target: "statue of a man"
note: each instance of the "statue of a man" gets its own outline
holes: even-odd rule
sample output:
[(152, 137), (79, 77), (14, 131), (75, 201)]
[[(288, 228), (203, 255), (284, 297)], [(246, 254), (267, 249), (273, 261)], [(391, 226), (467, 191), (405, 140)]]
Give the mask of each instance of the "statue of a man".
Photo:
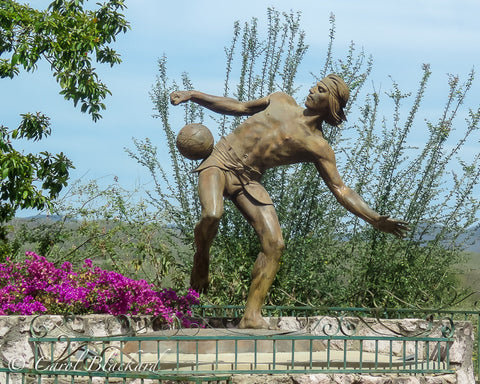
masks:
[(223, 213), (223, 197), (230, 199), (254, 228), (260, 240), (261, 248), (252, 271), (252, 281), (248, 296), (244, 315), (239, 325), (240, 328), (268, 328), (267, 322), (261, 317), (261, 309), (269, 289), (279, 268), (279, 263), (284, 246), (280, 225), (270, 197), (259, 181), (268, 168), (302, 162), (313, 162), (321, 177), (341, 205), (379, 230), (402, 237), (408, 229), (406, 222), (381, 215), (370, 208), (358, 194), (345, 185), (337, 170), (334, 152), (323, 136), (322, 125), (324, 121), (336, 127), (346, 118), (343, 110), (349, 98), (349, 88), (339, 76), (331, 74), (310, 89), (304, 108), (298, 105), (292, 97), (282, 92), (277, 92), (257, 100), (242, 102), (231, 98), (208, 95), (194, 90), (173, 92), (170, 96), (173, 106), (189, 100), (218, 113), (237, 116), (246, 115), (250, 116), (231, 133), (218, 142), (209, 157), (204, 160), (196, 170), (199, 174), (199, 197), (202, 209), (201, 218), (195, 228), (195, 240), (196, 250), (191, 278), (191, 287), (201, 292), (208, 289), (209, 251)]

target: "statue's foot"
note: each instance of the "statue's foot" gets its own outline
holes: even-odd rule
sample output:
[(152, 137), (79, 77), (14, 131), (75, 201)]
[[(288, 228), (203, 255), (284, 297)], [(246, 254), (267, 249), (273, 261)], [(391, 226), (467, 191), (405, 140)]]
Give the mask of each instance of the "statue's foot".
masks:
[(241, 329), (276, 329), (271, 327), (270, 327), (268, 323), (260, 316), (252, 317), (246, 317), (244, 316), (241, 320), (238, 326)]
[(199, 275), (192, 272), (190, 283), (190, 287), (199, 293), (203, 294), (207, 292), (209, 285), (208, 274), (205, 278), (205, 276), (197, 276)]

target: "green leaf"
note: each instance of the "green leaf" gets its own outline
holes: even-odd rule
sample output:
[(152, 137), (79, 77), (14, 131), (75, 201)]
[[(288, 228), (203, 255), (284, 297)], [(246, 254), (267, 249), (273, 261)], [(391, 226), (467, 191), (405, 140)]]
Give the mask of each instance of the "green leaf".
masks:
[(16, 53), (12, 55), (11, 61), (11, 65), (14, 66), (18, 63), (20, 58), (20, 54)]

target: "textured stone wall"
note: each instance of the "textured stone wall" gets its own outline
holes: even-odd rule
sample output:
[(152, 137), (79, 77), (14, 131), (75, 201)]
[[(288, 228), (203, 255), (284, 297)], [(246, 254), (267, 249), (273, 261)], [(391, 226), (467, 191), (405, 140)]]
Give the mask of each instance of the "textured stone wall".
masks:
[[(234, 383), (250, 383), (337, 384), (439, 384), (444, 383), (475, 384), (472, 358), (474, 337), (472, 324), (468, 322), (455, 322), (454, 342), (450, 346), (450, 365), (456, 370), (456, 374), (424, 377), (416, 376), (400, 377), (396, 376), (340, 374), (274, 375), (234, 375)], [(341, 319), (325, 317), (299, 318), (285, 317), (283, 318), (268, 318), (271, 325), (285, 331), (302, 331), (316, 335), (334, 334), (339, 331), (335, 326), (345, 328), (341, 332), (354, 332), (358, 336), (398, 335), (413, 336), (428, 330), (431, 337), (441, 337), (442, 326), (446, 326), (445, 322), (431, 322), (415, 319), (384, 320), (361, 318), (349, 318)], [(24, 362), (28, 365), (32, 364), (34, 356), (33, 346), (28, 340), (31, 335), (31, 326), (34, 316), (0, 316), (0, 364), (5, 367), (13, 363), (17, 368)], [(101, 315), (81, 316), (82, 321), (70, 324), (72, 329), (90, 336), (106, 336), (122, 334), (126, 332), (125, 324), (111, 316)], [(142, 329), (142, 333), (158, 331), (154, 323), (148, 322), (146, 317), (132, 317), (130, 324), (136, 329)], [(37, 325), (36, 332), (41, 332), (43, 326), (50, 324), (62, 324), (63, 318), (59, 316), (44, 317)], [(374, 351), (377, 347), (386, 354), (389, 350), (389, 345), (379, 342), (378, 347), (366, 340), (363, 345), (363, 351)], [(403, 351), (401, 345), (392, 351), (398, 356), (413, 353), (414, 344), (406, 344), (407, 351)], [(6, 382), (4, 374), (0, 374), (0, 384)], [(50, 336), (54, 336), (55, 327), (51, 327)], [(59, 335), (63, 332), (63, 328), (58, 328)], [(333, 342), (330, 348), (336, 348)], [(416, 353), (425, 353), (424, 350)]]
[[(353, 328), (356, 336), (393, 336), (397, 335), (408, 336), (414, 336), (427, 332), (431, 338), (442, 337), (442, 329), (451, 326), (445, 321), (430, 321), (419, 319), (382, 319), (347, 317), (342, 319), (327, 317), (297, 318), (287, 317), (285, 318), (270, 318), (270, 324), (285, 330), (304, 330), (315, 335), (321, 335), (327, 332), (339, 332), (335, 327)], [(444, 383), (475, 384), (473, 364), (473, 356), (474, 334), (472, 324), (468, 322), (455, 322), (454, 342), (449, 347), (450, 366), (456, 370), (456, 375), (445, 375), (429, 377), (414, 377), (402, 378), (370, 376), (340, 375), (306, 375), (299, 378), (290, 377), (288, 382), (305, 384), (310, 383), (362, 384), (379, 383), (391, 384)], [(414, 342), (406, 344), (407, 351), (403, 351), (402, 346), (398, 343), (392, 352), (398, 356), (414, 354)], [(363, 351), (375, 351), (375, 341), (364, 341), (363, 346)], [(379, 341), (378, 346), (380, 352), (389, 353), (390, 343)], [(426, 353), (422, 349), (417, 354)], [(348, 328), (343, 331), (349, 333)], [(342, 349), (341, 344), (337, 348)], [(447, 352), (442, 350), (442, 354)]]

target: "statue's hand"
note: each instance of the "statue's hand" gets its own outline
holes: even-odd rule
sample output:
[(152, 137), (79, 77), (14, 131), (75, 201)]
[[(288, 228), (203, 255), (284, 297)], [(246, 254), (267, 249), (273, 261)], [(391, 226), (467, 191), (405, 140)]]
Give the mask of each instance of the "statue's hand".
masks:
[(373, 225), (376, 228), (381, 231), (392, 234), (399, 238), (403, 238), (406, 236), (406, 232), (410, 230), (407, 222), (390, 218), (388, 215), (381, 215), (378, 219)]
[(177, 105), (183, 102), (190, 100), (191, 94), (191, 92), (189, 91), (175, 91), (170, 94), (170, 100), (171, 104), (176, 105)]

